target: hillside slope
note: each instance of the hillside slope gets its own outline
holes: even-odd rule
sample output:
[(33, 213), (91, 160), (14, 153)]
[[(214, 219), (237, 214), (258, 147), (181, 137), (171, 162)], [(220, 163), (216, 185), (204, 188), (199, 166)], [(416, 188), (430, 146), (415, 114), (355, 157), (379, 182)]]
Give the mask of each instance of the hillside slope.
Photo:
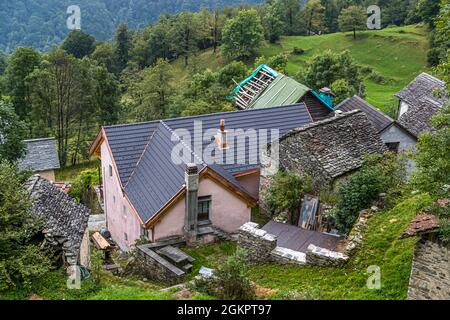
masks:
[(176, 13), (182, 11), (197, 11), (203, 7), (213, 8), (216, 3), (219, 7), (240, 5), (241, 3), (256, 4), (262, 0), (161, 0), (154, 1), (142, 0), (79, 0), (75, 2), (71, 0), (15, 0), (13, 1), (0, 1), (0, 50), (10, 52), (16, 47), (22, 45), (32, 46), (38, 49), (45, 50), (49, 49), (52, 45), (61, 43), (69, 32), (66, 26), (66, 21), (69, 16), (66, 12), (69, 5), (79, 5), (81, 12), (81, 29), (93, 35), (100, 40), (106, 40), (111, 38), (117, 26), (123, 22), (127, 22), (131, 28), (141, 28), (156, 20), (161, 15), (167, 13)]
[[(395, 108), (397, 103), (392, 94), (397, 92), (412, 80), (421, 72), (427, 70), (426, 63), (426, 53), (428, 49), (427, 30), (421, 26), (405, 26), (378, 30), (359, 32), (355, 41), (350, 33), (337, 33), (311, 37), (301, 36), (295, 36), (283, 37), (278, 44), (265, 44), (260, 51), (260, 55), (268, 57), (282, 52), (288, 55), (289, 61), (287, 68), (287, 73), (292, 76), (299, 72), (313, 56), (328, 49), (337, 52), (349, 50), (353, 58), (362, 66), (368, 66), (384, 77), (384, 83), (377, 83), (369, 79), (365, 79), (366, 91), (366, 100), (384, 112), (389, 112), (391, 108)], [(202, 68), (217, 69), (227, 63), (219, 54), (214, 54), (209, 50), (198, 54), (195, 60), (196, 65)], [(181, 60), (173, 62), (179, 73), (186, 74)], [(295, 47), (306, 51), (300, 55), (294, 55), (292, 52)]]

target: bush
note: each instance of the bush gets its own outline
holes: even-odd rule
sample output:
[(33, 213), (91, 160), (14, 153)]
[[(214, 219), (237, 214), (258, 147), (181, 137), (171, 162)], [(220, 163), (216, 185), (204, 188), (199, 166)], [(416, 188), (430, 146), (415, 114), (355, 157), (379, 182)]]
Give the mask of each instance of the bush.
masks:
[(79, 202), (83, 203), (93, 211), (99, 214), (101, 210), (98, 203), (96, 194), (93, 187), (97, 185), (101, 184), (101, 177), (100, 177), (97, 169), (88, 169), (81, 172), (80, 174), (73, 183), (71, 188), (69, 192), (69, 195)]
[(274, 215), (276, 215), (286, 211), (289, 215), (289, 219), (292, 224), (296, 224), (295, 217), (296, 219), (299, 207), (305, 193), (310, 192), (312, 182), (310, 177), (304, 176), (300, 176), (292, 172), (279, 171), (273, 178), (273, 180), (270, 185), (264, 196), (267, 206), (270, 212)]
[(255, 298), (255, 289), (248, 277), (248, 272), (246, 252), (243, 248), (238, 248), (234, 254), (228, 258), (227, 262), (214, 271), (214, 275), (211, 279), (197, 278), (194, 283), (195, 289), (213, 296), (226, 300), (250, 300)]
[(352, 176), (338, 188), (336, 198), (337, 198), (336, 205), (332, 212), (335, 219), (335, 225), (340, 232), (345, 233), (349, 232), (357, 218), (360, 210), (368, 207), (373, 201), (377, 199), (380, 193), (389, 191), (392, 192), (397, 191), (400, 186), (404, 183), (405, 170), (404, 161), (392, 153), (370, 155), (366, 158), (360, 170)]
[(374, 70), (368, 75), (368, 79), (369, 79), (376, 83), (380, 84), (384, 84), (386, 81), (385, 77), (376, 71)]
[(292, 51), (292, 54), (297, 55), (301, 55), (305, 53), (305, 50), (302, 49), (297, 47), (294, 47)]

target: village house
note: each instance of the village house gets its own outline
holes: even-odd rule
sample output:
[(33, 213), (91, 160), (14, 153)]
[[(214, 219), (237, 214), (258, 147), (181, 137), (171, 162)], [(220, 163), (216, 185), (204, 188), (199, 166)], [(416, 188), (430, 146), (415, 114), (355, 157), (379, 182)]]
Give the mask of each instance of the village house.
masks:
[(31, 213), (43, 220), (44, 228), (42, 231), (44, 237), (43, 242), (55, 250), (61, 257), (60, 263), (65, 266), (77, 266), (81, 265), (90, 268), (90, 258), (88, 225), (88, 221), (91, 211), (83, 205), (77, 202), (65, 193), (61, 191), (50, 182), (44, 178), (38, 175), (34, 175), (27, 180), (25, 184), (25, 188), (29, 195), (32, 202)]
[(231, 97), (234, 103), (238, 108), (245, 109), (256, 109), (288, 105), (302, 102), (306, 105), (308, 113), (315, 122), (333, 114), (333, 94), (329, 88), (323, 88), (317, 92), (300, 83), (289, 77), (274, 70), (267, 65), (263, 64), (256, 69), (252, 74), (236, 86), (232, 93)]
[[(184, 237), (188, 243), (205, 242), (212, 241), (224, 233), (229, 234), (237, 233), (239, 227), (250, 220), (251, 208), (256, 206), (259, 193), (259, 177), (260, 173), (259, 144), (265, 144), (276, 136), (269, 135), (268, 141), (254, 141), (246, 138), (245, 134), (232, 135), (233, 129), (264, 131), (279, 130), (279, 136), (313, 121), (303, 102), (295, 105), (219, 113), (189, 117), (103, 127), (91, 147), (90, 153), (99, 157), (102, 161), (104, 205), (108, 229), (122, 250), (127, 250), (142, 236), (153, 242), (176, 237)], [(201, 153), (215, 140), (216, 150), (222, 150), (224, 159), (229, 155), (233, 155), (231, 163), (213, 164), (203, 162)], [(196, 125), (201, 121), (200, 138), (206, 132), (211, 130), (216, 133), (216, 137), (200, 143), (200, 148), (195, 146), (195, 141), (189, 141), (178, 136), (180, 128), (195, 137)], [(189, 149), (190, 160), (174, 162), (172, 151), (181, 141)], [(243, 137), (245, 146), (236, 142)], [(187, 165), (194, 161), (196, 165)], [(236, 154), (231, 153), (236, 148)], [(197, 141), (203, 139), (196, 137)]]
[[(408, 131), (401, 125), (393, 119), (371, 105), (359, 96), (356, 95), (343, 101), (335, 107), (337, 112), (346, 112), (354, 110), (360, 110), (365, 113), (367, 117), (379, 134), (382, 140), (390, 151), (406, 155), (412, 153), (417, 142), (417, 138)], [(413, 159), (406, 159), (406, 169), (410, 174), (414, 169), (415, 165)]]
[[(388, 151), (375, 128), (362, 111), (354, 110), (349, 112), (338, 114), (332, 117), (297, 128), (280, 137), (278, 142), (279, 154), (279, 165), (281, 170), (295, 172), (301, 175), (307, 174), (313, 178), (313, 189), (317, 191), (333, 188), (335, 182), (360, 168), (366, 155), (386, 151)], [(265, 194), (270, 185), (273, 174), (262, 170), (260, 180), (260, 197)], [(264, 150), (266, 156), (271, 157), (269, 150)], [(264, 201), (260, 199), (260, 207)]]
[(38, 174), (42, 177), (50, 181), (55, 181), (55, 170), (60, 168), (60, 164), (58, 156), (56, 140), (55, 138), (45, 138), (41, 139), (24, 140), (26, 147), (24, 156), (18, 163), (19, 170), (26, 171), (30, 171), (33, 173)]
[[(344, 112), (354, 110), (360, 110), (364, 112), (377, 130), (386, 146), (392, 151), (401, 154), (410, 154), (414, 152), (418, 137), (422, 133), (431, 130), (430, 123), (431, 118), (450, 100), (444, 82), (426, 73), (422, 73), (396, 95), (399, 100), (397, 116), (396, 121), (380, 111), (358, 96), (354, 96), (345, 100), (336, 106), (335, 109)], [(406, 170), (410, 174), (414, 171), (415, 165), (413, 159), (407, 159), (406, 164)]]

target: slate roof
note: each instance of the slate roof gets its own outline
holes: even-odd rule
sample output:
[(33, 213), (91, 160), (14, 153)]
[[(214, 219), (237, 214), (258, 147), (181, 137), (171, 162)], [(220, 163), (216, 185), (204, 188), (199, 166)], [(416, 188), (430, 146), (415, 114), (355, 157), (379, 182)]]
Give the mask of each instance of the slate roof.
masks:
[(429, 102), (422, 102), (422, 105), (412, 105), (408, 107), (408, 111), (401, 116), (396, 122), (400, 125), (415, 137), (417, 138), (421, 133), (429, 131), (432, 129), (430, 124), (431, 122), (431, 118), (438, 113), (441, 107)]
[(450, 101), (449, 95), (444, 82), (426, 73), (422, 73), (396, 95), (400, 99), (408, 104), (408, 110), (397, 119), (398, 123), (409, 132), (417, 138), (422, 132), (431, 131), (430, 120), (444, 105)]
[(45, 138), (41, 139), (25, 140), (26, 148), (26, 152), (24, 158), (19, 161), (19, 170), (26, 170), (34, 172), (37, 172), (49, 170), (59, 169), (60, 165), (58, 156), (56, 140), (55, 138)]
[(421, 73), (411, 82), (403, 89), (394, 96), (396, 96), (410, 105), (420, 106), (422, 103), (427, 102), (442, 107), (449, 99), (448, 93), (445, 86), (445, 82), (430, 75), (426, 73)]
[(354, 110), (360, 110), (365, 113), (370, 122), (371, 122), (377, 131), (378, 132), (382, 131), (389, 126), (394, 122), (394, 120), (382, 112), (371, 105), (366, 101), (360, 97), (356, 95), (352, 97), (346, 99), (340, 103), (335, 107), (335, 110), (341, 110), (342, 112), (346, 112)]
[[(176, 193), (184, 188), (184, 180), (185, 160), (176, 165), (171, 158), (172, 148), (183, 140), (190, 152), (191, 160), (198, 160), (206, 148), (214, 139), (206, 141), (189, 141), (181, 135), (182, 130), (194, 136), (194, 123), (201, 121), (203, 134), (210, 130), (215, 134), (219, 126), (220, 120), (224, 118), (226, 130), (229, 130), (228, 139), (231, 149), (223, 154), (223, 164), (218, 163), (207, 166), (237, 188), (247, 193), (233, 175), (260, 167), (258, 147), (259, 141), (255, 144), (246, 139), (244, 144), (237, 144), (237, 136), (232, 136), (232, 129), (253, 130), (268, 129), (267, 143), (274, 139), (270, 134), (270, 129), (278, 129), (281, 136), (294, 128), (300, 127), (312, 121), (304, 103), (294, 105), (261, 109), (234, 111), (171, 119), (132, 124), (103, 127), (115, 161), (121, 181), (127, 195), (143, 221), (147, 221), (173, 197)], [(235, 150), (232, 163), (226, 161), (227, 152)], [(250, 151), (255, 151), (257, 159), (249, 159)], [(200, 170), (204, 169), (207, 164), (197, 161)], [(243, 148), (241, 158), (237, 158)]]
[(89, 209), (61, 191), (51, 183), (45, 179), (37, 175), (29, 178), (25, 183), (25, 187), (32, 201), (32, 213), (44, 220), (45, 228), (43, 232), (47, 241), (53, 246), (62, 248), (66, 262), (70, 265), (76, 265), (78, 261), (79, 253), (84, 233), (88, 225), (88, 220), (91, 213)]
[(292, 130), (280, 139), (280, 162), (283, 167), (284, 159), (288, 159), (302, 166), (313, 176), (326, 176), (331, 180), (354, 170), (360, 167), (366, 154), (378, 152), (386, 151), (387, 149), (376, 130), (363, 112), (359, 110), (354, 110)]

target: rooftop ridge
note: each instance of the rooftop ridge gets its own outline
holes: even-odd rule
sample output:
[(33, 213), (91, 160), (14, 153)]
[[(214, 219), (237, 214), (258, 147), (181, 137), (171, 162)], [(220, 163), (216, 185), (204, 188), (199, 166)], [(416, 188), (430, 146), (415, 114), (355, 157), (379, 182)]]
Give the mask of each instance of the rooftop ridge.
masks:
[(175, 120), (188, 119), (195, 119), (227, 114), (247, 113), (258, 112), (264, 112), (263, 110), (273, 109), (288, 108), (292, 108), (305, 104), (302, 102), (298, 103), (292, 104), (289, 105), (269, 107), (261, 109), (249, 109), (229, 111), (225, 111), (213, 113), (204, 114), (200, 115), (188, 116), (171, 118), (167, 118), (163, 119), (147, 121), (137, 122), (122, 124), (103, 126), (103, 128), (114, 128), (130, 126), (142, 124), (147, 124), (156, 123), (161, 121), (166, 122)]
[(56, 140), (56, 137), (46, 137), (44, 138), (38, 138), (32, 139), (22, 140), (25, 142), (36, 142), (43, 141)]

